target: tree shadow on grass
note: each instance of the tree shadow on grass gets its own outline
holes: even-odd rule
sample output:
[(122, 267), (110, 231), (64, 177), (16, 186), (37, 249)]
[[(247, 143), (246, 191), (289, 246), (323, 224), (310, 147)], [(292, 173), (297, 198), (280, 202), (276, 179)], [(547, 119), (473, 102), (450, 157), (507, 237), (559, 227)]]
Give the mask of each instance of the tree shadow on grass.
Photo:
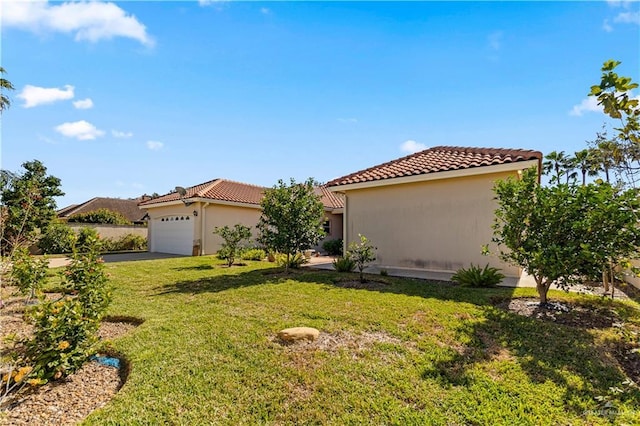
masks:
[[(552, 382), (564, 390), (564, 394), (557, 395), (564, 404), (565, 408), (578, 415), (583, 415), (585, 410), (584, 401), (593, 401), (596, 397), (610, 395), (610, 387), (619, 386), (627, 379), (618, 369), (613, 366), (611, 357), (597, 345), (593, 336), (585, 329), (571, 327), (526, 317), (494, 307), (482, 307), (484, 322), (462, 323), (457, 332), (469, 339), (470, 343), (458, 351), (452, 350), (449, 358), (435, 363), (433, 367), (423, 372), (423, 379), (436, 379), (450, 385), (459, 386), (468, 386), (478, 379), (475, 370), (483, 364), (496, 360), (513, 360), (535, 385)], [(636, 389), (619, 397), (626, 402), (640, 399), (640, 392)]]
[(172, 268), (173, 270), (180, 271), (184, 271), (205, 270), (211, 270), (215, 269), (213, 265), (198, 265), (192, 266), (180, 267)]
[[(180, 281), (164, 285), (156, 288), (158, 295), (174, 294), (179, 293), (193, 294), (208, 293), (216, 293), (234, 289), (259, 285), (276, 283), (294, 279), (303, 273), (299, 271), (295, 270), (286, 274), (282, 268), (273, 268), (253, 270), (238, 272), (234, 271), (234, 267), (228, 269), (225, 265), (224, 269), (230, 273), (192, 280), (188, 280)], [(197, 269), (219, 269), (214, 267), (209, 268), (195, 267)], [(186, 270), (194, 268), (187, 267)]]

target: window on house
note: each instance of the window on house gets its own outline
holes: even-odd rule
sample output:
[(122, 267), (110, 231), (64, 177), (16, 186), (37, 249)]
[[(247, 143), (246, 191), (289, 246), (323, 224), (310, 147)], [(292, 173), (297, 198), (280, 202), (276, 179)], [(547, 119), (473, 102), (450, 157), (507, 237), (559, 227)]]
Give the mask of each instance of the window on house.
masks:
[(329, 220), (325, 220), (325, 221), (323, 224), (323, 228), (326, 235), (330, 235), (331, 233), (331, 221)]

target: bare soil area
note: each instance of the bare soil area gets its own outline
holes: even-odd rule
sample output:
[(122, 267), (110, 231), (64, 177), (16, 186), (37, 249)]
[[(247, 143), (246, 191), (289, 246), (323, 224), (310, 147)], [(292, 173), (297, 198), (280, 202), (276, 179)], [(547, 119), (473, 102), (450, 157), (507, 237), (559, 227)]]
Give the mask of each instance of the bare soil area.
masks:
[[(0, 408), (0, 425), (73, 425), (81, 421), (93, 411), (107, 404), (122, 386), (128, 372), (128, 367), (125, 361), (121, 359), (121, 368), (117, 368), (90, 361), (75, 373), (62, 380), (34, 388), (24, 388), (19, 392), (10, 396)], [(25, 310), (30, 306), (22, 296), (11, 296), (4, 299), (5, 307), (0, 310), (0, 329), (1, 333), (0, 352), (4, 354), (9, 347), (4, 338), (13, 334), (21, 338), (28, 337), (32, 331), (32, 326), (24, 321)], [(112, 340), (131, 332), (141, 321), (131, 318), (107, 318), (101, 325), (98, 334), (101, 340)], [(49, 299), (58, 299), (61, 294), (46, 294)], [(14, 289), (4, 287), (5, 294), (12, 294)]]

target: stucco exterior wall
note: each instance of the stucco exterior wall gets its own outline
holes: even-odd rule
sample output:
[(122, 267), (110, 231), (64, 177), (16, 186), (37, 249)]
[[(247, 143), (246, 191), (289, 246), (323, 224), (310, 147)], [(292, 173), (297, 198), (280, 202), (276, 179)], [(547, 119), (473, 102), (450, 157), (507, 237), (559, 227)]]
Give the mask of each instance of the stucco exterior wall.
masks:
[(257, 208), (211, 204), (204, 209), (205, 213), (202, 224), (204, 231), (204, 237), (203, 254), (213, 254), (217, 252), (222, 244), (223, 240), (220, 236), (213, 234), (214, 227), (222, 227), (226, 225), (232, 227), (238, 223), (251, 227), (252, 237), (253, 242), (259, 233), (256, 228), (261, 214), (261, 209)]
[(328, 240), (343, 239), (343, 214), (336, 214), (325, 212), (325, 217), (330, 223), (330, 232), (313, 248), (317, 250), (322, 251), (322, 243)]
[(492, 189), (495, 180), (517, 175), (514, 171), (482, 175), (352, 190), (346, 192), (345, 218), (346, 222), (345, 244), (358, 240), (358, 233), (365, 235), (378, 248), (376, 264), (382, 267), (412, 268), (439, 271), (455, 271), (462, 267), (469, 267), (470, 263), (483, 266), (488, 263), (501, 269), (506, 276), (519, 276), (520, 272), (518, 268), (505, 264), (494, 256), (482, 256), (481, 246), (491, 242), (492, 234), (493, 212), (497, 206)]

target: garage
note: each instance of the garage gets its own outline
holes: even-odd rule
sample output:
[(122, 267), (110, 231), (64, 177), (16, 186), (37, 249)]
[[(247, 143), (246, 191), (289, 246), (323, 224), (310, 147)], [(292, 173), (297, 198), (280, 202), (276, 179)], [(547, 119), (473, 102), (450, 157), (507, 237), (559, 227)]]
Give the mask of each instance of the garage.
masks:
[(152, 220), (150, 236), (151, 242), (150, 252), (154, 252), (187, 255), (191, 255), (193, 248), (193, 220), (187, 215), (173, 215), (169, 216), (157, 217)]

